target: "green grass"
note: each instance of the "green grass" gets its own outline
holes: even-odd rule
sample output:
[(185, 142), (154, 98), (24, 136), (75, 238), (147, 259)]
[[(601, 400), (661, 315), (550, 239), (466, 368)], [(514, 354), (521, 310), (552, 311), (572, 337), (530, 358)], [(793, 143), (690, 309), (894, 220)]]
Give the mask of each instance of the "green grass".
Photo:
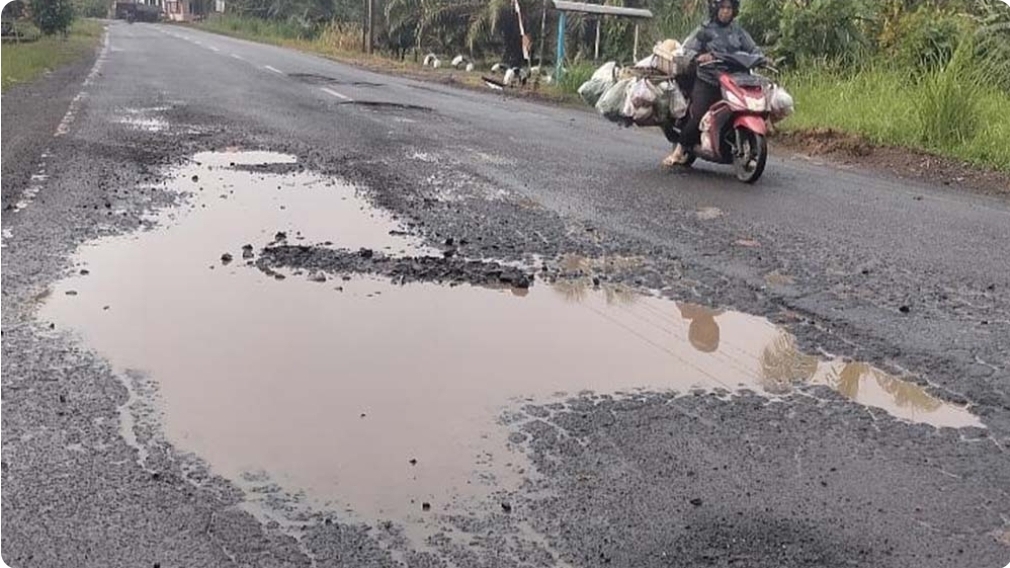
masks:
[(2, 79), (0, 90), (5, 90), (14, 85), (32, 80), (48, 70), (52, 70), (83, 58), (99, 43), (103, 29), (102, 23), (92, 20), (76, 20), (66, 40), (58, 35), (41, 38), (33, 42), (20, 44), (6, 43), (0, 48), (0, 67), (2, 67)]
[(230, 15), (212, 16), (196, 25), (205, 30), (241, 38), (271, 43), (282, 44), (289, 40), (303, 40), (310, 39), (311, 31), (289, 23), (272, 21), (255, 18)]
[(583, 83), (589, 80), (600, 64), (588, 63), (581, 63), (565, 69), (561, 79), (557, 86), (563, 93), (575, 94)]
[[(211, 32), (249, 40), (292, 48), (337, 58), (357, 60), (360, 55), (361, 35), (361, 25), (334, 22), (329, 25), (308, 29), (290, 23), (269, 21), (256, 18), (227, 15), (210, 17), (205, 21), (189, 25)], [(375, 59), (370, 56), (365, 59)]]
[(786, 130), (829, 128), (860, 135), (876, 144), (925, 150), (1010, 172), (1010, 95), (994, 88), (989, 89), (967, 80), (953, 72), (938, 71), (917, 81), (909, 80), (908, 74), (879, 65), (870, 65), (861, 70), (847, 73), (835, 73), (811, 70), (788, 73), (782, 77), (782, 83), (796, 99), (796, 113), (782, 124)]

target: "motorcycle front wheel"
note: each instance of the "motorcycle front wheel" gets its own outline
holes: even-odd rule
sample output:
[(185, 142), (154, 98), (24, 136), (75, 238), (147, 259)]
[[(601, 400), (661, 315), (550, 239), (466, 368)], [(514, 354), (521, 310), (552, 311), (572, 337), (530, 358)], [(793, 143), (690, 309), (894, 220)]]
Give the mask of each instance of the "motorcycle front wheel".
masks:
[(764, 136), (745, 128), (739, 128), (738, 133), (741, 147), (737, 149), (734, 158), (734, 167), (737, 179), (743, 183), (754, 184), (761, 176), (765, 168), (767, 159), (767, 144)]

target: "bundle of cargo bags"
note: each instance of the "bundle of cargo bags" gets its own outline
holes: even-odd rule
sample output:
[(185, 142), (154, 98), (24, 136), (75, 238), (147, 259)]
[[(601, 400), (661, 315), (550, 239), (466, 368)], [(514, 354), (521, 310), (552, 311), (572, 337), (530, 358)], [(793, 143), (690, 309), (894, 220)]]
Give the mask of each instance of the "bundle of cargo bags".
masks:
[[(677, 81), (690, 72), (690, 63), (685, 56), (681, 44), (672, 38), (655, 45), (652, 54), (630, 67), (620, 68), (614, 61), (608, 62), (595, 71), (589, 80), (582, 84), (578, 92), (583, 101), (597, 109), (606, 119), (624, 126), (658, 126), (670, 121), (676, 122), (687, 113), (689, 104)], [(792, 111), (792, 100), (781, 87), (775, 86), (772, 98), (773, 115), (779, 109), (784, 115)]]
[(578, 92), (583, 101), (597, 109), (606, 119), (623, 125), (654, 126), (662, 124), (671, 118), (675, 120), (684, 116), (688, 109), (688, 103), (675, 78), (687, 69), (680, 44), (675, 40), (667, 40), (655, 46), (652, 54), (629, 68), (619, 68), (615, 62), (608, 62), (595, 71), (589, 80), (582, 84)]

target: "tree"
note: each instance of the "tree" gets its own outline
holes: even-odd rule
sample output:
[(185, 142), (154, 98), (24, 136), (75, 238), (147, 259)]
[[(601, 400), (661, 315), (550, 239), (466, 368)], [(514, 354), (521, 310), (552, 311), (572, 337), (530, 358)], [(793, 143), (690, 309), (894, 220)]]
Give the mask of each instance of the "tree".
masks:
[(31, 12), (33, 20), (40, 30), (47, 35), (52, 35), (59, 32), (66, 35), (73, 19), (74, 12), (71, 0), (31, 0)]
[(24, 2), (21, 0), (15, 0), (3, 6), (2, 11), (2, 17), (6, 20), (15, 20), (24, 17)]

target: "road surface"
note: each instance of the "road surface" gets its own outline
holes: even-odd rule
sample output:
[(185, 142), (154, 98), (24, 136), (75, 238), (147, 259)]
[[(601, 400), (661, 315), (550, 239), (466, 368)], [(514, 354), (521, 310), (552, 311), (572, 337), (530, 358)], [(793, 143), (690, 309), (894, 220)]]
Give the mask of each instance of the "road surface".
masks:
[(2, 557), (10, 566), (745, 566), (1000, 567), (1010, 558), (1010, 206), (964, 189), (916, 184), (776, 153), (759, 185), (744, 186), (719, 167), (670, 174), (657, 167), (668, 146), (657, 132), (618, 128), (589, 113), (364, 71), (319, 57), (173, 26), (113, 23), (95, 64), (4, 94)]

